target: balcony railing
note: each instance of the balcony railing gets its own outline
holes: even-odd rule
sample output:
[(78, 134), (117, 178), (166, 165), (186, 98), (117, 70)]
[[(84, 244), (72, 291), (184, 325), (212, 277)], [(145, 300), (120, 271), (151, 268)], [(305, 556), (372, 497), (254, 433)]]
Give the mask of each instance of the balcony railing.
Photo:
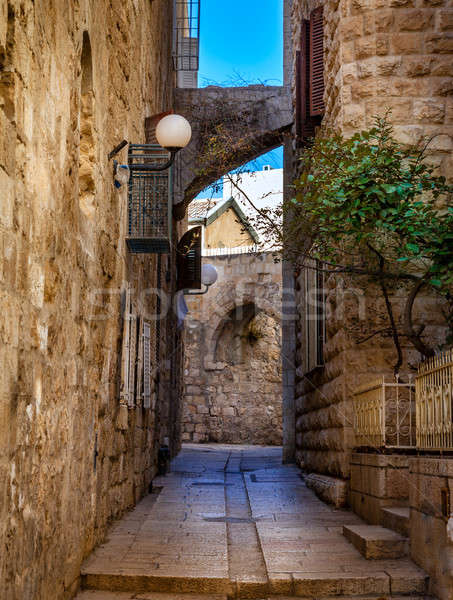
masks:
[(448, 350), (424, 362), (420, 365), (416, 379), (416, 407), (417, 429), (417, 447), (422, 450), (453, 450), (453, 350)]
[(388, 448), (414, 448), (416, 443), (416, 429), (414, 384), (387, 381), (383, 375), (379, 379), (357, 388), (354, 393), (354, 429), (356, 440), (356, 446), (363, 447)]

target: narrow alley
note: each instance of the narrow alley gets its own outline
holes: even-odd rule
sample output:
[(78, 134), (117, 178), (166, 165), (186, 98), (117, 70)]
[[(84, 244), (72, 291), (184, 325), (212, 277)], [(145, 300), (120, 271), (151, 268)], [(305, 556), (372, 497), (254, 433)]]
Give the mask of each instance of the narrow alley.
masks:
[(186, 445), (173, 462), (170, 473), (155, 480), (153, 491), (110, 530), (105, 541), (88, 560), (82, 570), (83, 590), (77, 600), (179, 600), (181, 593), (187, 600), (236, 598), (364, 596), (375, 597), (402, 596), (425, 597), (426, 575), (407, 558), (371, 560), (365, 559), (343, 535), (343, 526), (359, 526), (363, 522), (353, 513), (327, 505), (321, 501), (306, 487), (296, 465), (281, 465), (281, 447), (214, 445)]

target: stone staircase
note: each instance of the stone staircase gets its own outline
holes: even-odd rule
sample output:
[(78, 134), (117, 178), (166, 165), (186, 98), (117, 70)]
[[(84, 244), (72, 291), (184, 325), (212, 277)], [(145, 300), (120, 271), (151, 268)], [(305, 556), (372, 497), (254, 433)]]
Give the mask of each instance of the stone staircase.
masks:
[(382, 526), (365, 524), (348, 526), (343, 526), (343, 534), (356, 548), (367, 560), (389, 559), (397, 559), (409, 555), (409, 529), (410, 509), (407, 507), (397, 507), (387, 507), (382, 509)]
[[(144, 593), (126, 592), (115, 592), (86, 590), (82, 592), (77, 596), (77, 600), (230, 600), (230, 596), (219, 594), (208, 595), (180, 594), (153, 592)], [(355, 596), (353, 600), (387, 600), (387, 596), (368, 596)], [(294, 597), (272, 595), (263, 597), (259, 600), (290, 600)], [(392, 596), (392, 600), (413, 600), (413, 596)], [(423, 600), (436, 600), (427, 596), (423, 596)], [(324, 597), (320, 597), (315, 600), (326, 600)], [(341, 597), (336, 600), (342, 600)], [(247, 595), (244, 599), (249, 597)], [(350, 600), (349, 598), (343, 600)]]
[(365, 525), (343, 526), (343, 534), (359, 551), (366, 559), (396, 559), (408, 555), (408, 540), (399, 534), (384, 527), (364, 524)]
[(382, 519), (382, 526), (396, 532), (405, 537), (409, 537), (410, 515), (410, 507), (387, 507), (381, 509)]

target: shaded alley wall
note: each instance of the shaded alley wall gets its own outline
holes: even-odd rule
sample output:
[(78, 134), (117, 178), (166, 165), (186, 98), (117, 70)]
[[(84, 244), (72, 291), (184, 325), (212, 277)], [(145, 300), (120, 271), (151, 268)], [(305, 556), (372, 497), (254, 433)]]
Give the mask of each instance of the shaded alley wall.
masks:
[(219, 278), (206, 295), (186, 297), (190, 312), (186, 318), (185, 333), (185, 348), (183, 441), (262, 444), (282, 444), (281, 335), (280, 331), (281, 289), (281, 265), (275, 263), (270, 253), (210, 257), (203, 260), (212, 264), (218, 269)]
[[(159, 372), (152, 381), (151, 408), (144, 408), (138, 388), (133, 407), (120, 403), (121, 359), (126, 283), (132, 286), (132, 314), (146, 318), (156, 311), (156, 297), (143, 291), (158, 284), (156, 257), (132, 257), (125, 249), (126, 194), (113, 187), (112, 166), (106, 155), (123, 139), (144, 143), (144, 118), (170, 108), (174, 74), (171, 65), (171, 14), (166, 0), (75, 0), (49, 2), (26, 0), (0, 0), (0, 184), (2, 191), (0, 214), (0, 354), (1, 358), (0, 443), (0, 596), (14, 600), (72, 597), (76, 590), (82, 560), (103, 537), (108, 523), (144, 495), (156, 471), (156, 450), (168, 435), (175, 450), (179, 439), (166, 427), (170, 415), (177, 423), (177, 401), (167, 393), (168, 372)], [(165, 364), (167, 338), (165, 320), (159, 329), (160, 349), (156, 352), (158, 331), (152, 323), (152, 365)], [(166, 282), (167, 260), (165, 256), (160, 267), (162, 281)], [(125, 163), (127, 149), (116, 157)]]

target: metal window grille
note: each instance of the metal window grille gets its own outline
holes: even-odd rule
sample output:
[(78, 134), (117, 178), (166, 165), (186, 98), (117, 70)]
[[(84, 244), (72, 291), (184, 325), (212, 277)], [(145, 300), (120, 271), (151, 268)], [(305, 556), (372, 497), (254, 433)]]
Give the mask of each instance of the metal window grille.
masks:
[(200, 0), (175, 0), (174, 21), (174, 51), (173, 55), (174, 61), (174, 67), (176, 71), (198, 71), (199, 67), (199, 43), (200, 21)]
[(130, 144), (129, 148), (128, 163), (130, 170), (130, 176), (128, 190), (128, 229), (126, 241), (129, 250), (134, 253), (168, 253), (170, 249), (171, 225), (171, 171), (169, 170), (163, 172), (153, 171), (134, 170), (134, 164), (153, 164), (168, 161), (168, 153), (159, 146), (151, 144), (140, 145)]

